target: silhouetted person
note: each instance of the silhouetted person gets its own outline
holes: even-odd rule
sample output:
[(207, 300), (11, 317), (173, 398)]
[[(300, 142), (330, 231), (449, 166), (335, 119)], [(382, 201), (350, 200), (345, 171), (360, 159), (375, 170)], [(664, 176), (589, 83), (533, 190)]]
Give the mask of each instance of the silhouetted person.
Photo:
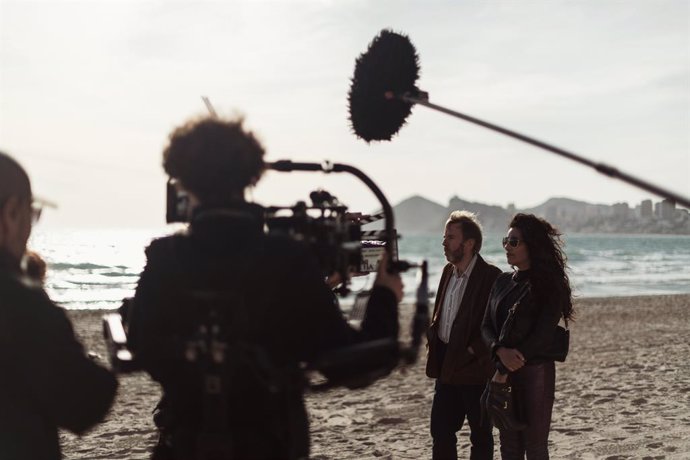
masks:
[(40, 460), (61, 458), (57, 428), (64, 428), (79, 434), (101, 421), (113, 401), (117, 384), (112, 374), (86, 357), (82, 346), (75, 337), (71, 324), (62, 308), (57, 307), (47, 296), (39, 282), (21, 272), (21, 262), (31, 230), (33, 217), (37, 215), (32, 206), (33, 199), (28, 176), (18, 163), (0, 151), (0, 457), (4, 460)]
[[(251, 132), (244, 130), (242, 122), (204, 117), (175, 128), (163, 153), (164, 169), (188, 195), (192, 208), (188, 231), (156, 240), (146, 249), (147, 263), (138, 283), (129, 322), (129, 345), (146, 371), (163, 386), (164, 397), (157, 423), (161, 428), (161, 438), (152, 458), (283, 459), (307, 458), (309, 454), (308, 420), (302, 398), (305, 381), (299, 363), (315, 361), (323, 351), (371, 339), (398, 338), (397, 304), (403, 292), (400, 277), (380, 270), (361, 332), (350, 329), (333, 299), (314, 256), (304, 244), (282, 237), (266, 235), (263, 230), (263, 207), (244, 201), (244, 189), (257, 182), (264, 169), (263, 148)], [(355, 370), (341, 369), (342, 376)]]

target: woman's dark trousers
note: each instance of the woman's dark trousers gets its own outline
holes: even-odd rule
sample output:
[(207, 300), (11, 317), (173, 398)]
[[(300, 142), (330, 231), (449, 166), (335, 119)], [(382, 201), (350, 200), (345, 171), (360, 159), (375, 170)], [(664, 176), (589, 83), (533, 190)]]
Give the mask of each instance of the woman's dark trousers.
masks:
[(435, 391), (431, 414), (431, 433), (433, 440), (433, 447), (432, 454), (434, 460), (457, 460), (457, 439), (456, 434), (462, 427), (466, 416), (470, 427), (470, 439), (471, 443), (470, 460), (477, 460), (493, 459), (493, 443), (492, 426), (485, 417), (482, 424), (479, 399), (486, 385), (455, 385), (443, 384), (437, 381)]
[(548, 441), (555, 390), (555, 368), (554, 361), (532, 365), (526, 365), (519, 370), (510, 374), (509, 380), (511, 384), (516, 408), (520, 415), (521, 420), (525, 421), (528, 426), (524, 431), (500, 431), (500, 448), (502, 460), (511, 460), (524, 459), (526, 454), (527, 460), (541, 460), (549, 458), (548, 449)]

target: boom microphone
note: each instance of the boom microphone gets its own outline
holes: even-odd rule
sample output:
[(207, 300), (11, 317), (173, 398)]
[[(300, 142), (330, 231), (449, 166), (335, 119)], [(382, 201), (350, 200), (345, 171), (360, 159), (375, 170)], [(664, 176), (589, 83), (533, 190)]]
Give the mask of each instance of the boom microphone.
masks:
[(407, 36), (384, 29), (370, 44), (367, 50), (357, 58), (350, 91), (348, 95), (350, 120), (354, 134), (368, 142), (375, 140), (390, 140), (405, 123), (413, 105), (418, 104), (484, 127), (543, 149), (590, 167), (600, 173), (623, 181), (690, 209), (690, 199), (623, 172), (612, 166), (594, 162), (579, 155), (519, 133), (459, 112), (429, 102), (427, 93), (419, 90), (416, 85), (420, 69), (417, 52)]
[(400, 128), (410, 114), (413, 103), (402, 99), (391, 99), (387, 94), (418, 93), (415, 83), (419, 76), (419, 60), (414, 47), (408, 37), (388, 30), (383, 30), (369, 45), (368, 50), (357, 58), (354, 75), (351, 80), (351, 85), (348, 97), (351, 126), (355, 134), (367, 142), (374, 140), (389, 140)]

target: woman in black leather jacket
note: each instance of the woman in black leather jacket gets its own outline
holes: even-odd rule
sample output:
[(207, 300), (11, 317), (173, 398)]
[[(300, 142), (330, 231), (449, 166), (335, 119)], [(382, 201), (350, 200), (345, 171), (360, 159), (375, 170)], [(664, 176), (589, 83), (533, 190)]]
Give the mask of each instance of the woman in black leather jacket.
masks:
[(552, 351), (555, 345), (556, 329), (561, 318), (570, 319), (573, 314), (571, 289), (566, 271), (566, 258), (562, 249), (561, 235), (549, 222), (530, 214), (517, 214), (512, 220), (503, 243), (508, 263), (518, 270), (512, 273), (504, 273), (499, 276), (492, 289), (482, 326), (482, 336), (491, 349), (496, 368), (492, 383), (508, 383), (512, 389), (512, 396), (521, 426), (514, 430), (500, 429), (501, 459), (523, 459), (526, 453), (528, 460), (548, 459), (548, 442), (555, 387), (555, 368)]

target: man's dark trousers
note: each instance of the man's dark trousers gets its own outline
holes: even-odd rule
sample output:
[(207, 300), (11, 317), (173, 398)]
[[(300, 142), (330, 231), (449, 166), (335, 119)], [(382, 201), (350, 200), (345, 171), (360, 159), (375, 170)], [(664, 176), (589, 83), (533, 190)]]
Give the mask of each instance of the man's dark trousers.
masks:
[(442, 384), (437, 379), (431, 415), (431, 433), (433, 440), (432, 459), (437, 460), (457, 460), (457, 439), (456, 434), (462, 427), (466, 417), (470, 427), (471, 452), (469, 456), (471, 460), (493, 459), (493, 443), (492, 426), (485, 416), (482, 425), (481, 421), (480, 397), (486, 385), (460, 385)]

